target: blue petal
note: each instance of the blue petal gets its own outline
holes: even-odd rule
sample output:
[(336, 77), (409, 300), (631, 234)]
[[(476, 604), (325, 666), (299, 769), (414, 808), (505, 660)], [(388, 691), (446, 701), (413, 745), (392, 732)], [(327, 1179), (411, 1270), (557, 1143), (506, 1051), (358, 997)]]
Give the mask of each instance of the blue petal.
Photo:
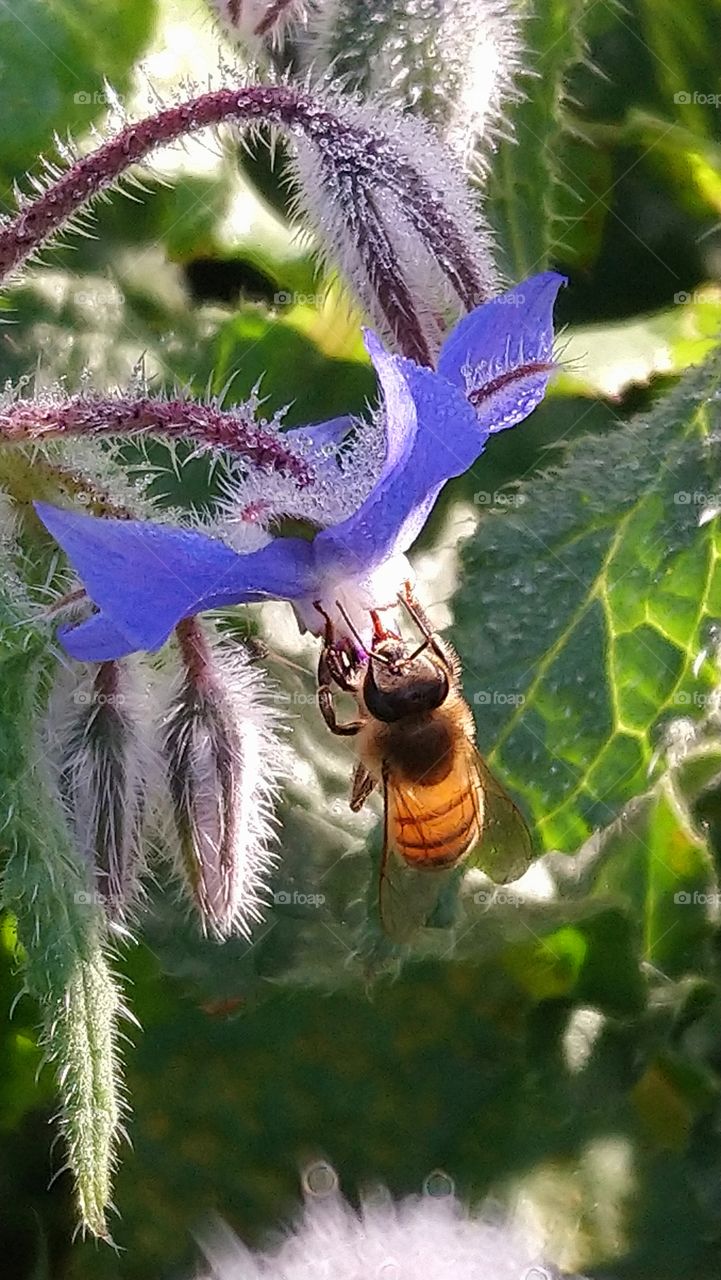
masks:
[(325, 447), (339, 445), (352, 425), (353, 419), (349, 414), (319, 423), (290, 428), (283, 432), (283, 438), (295, 443), (307, 440), (312, 447), (308, 456), (312, 461), (316, 455), (323, 458)]
[(64, 643), (73, 656), (93, 660), (103, 660), (137, 650), (152, 650), (162, 646), (179, 620), (208, 609), (269, 598), (295, 599), (312, 592), (311, 545), (300, 539), (278, 539), (255, 552), (241, 556), (225, 544), (200, 533), (146, 522), (102, 519), (37, 503), (35, 508), (46, 527), (66, 552), (93, 602), (101, 609), (101, 620), (94, 618), (64, 637)]
[[(553, 365), (553, 306), (560, 287), (567, 279), (555, 272), (545, 272), (533, 277), (501, 296), (472, 311), (458, 323), (445, 342), (439, 356), (438, 373), (466, 391), (487, 431), (493, 432), (512, 427), (525, 418), (543, 398)], [(533, 365), (550, 366), (544, 371), (533, 370)]]
[(79, 625), (59, 627), (58, 635), (67, 653), (75, 659), (98, 662), (118, 659), (136, 651), (137, 646), (102, 613), (98, 613)]
[(332, 479), (337, 477), (342, 467), (343, 443), (354, 427), (354, 420), (349, 414), (321, 423), (287, 429), (283, 434), (288, 440), (291, 446), (301, 444), (305, 445), (302, 455), (317, 476), (326, 476)]
[(312, 545), (320, 578), (334, 571), (352, 576), (369, 571), (394, 554), (408, 549), (421, 529), (442, 485), (451, 477), (463, 473), (482, 452), (488, 433), (461, 392), (435, 373), (412, 362), (386, 353), (374, 334), (366, 334), (366, 343), (382, 387), (387, 428), (387, 453), (379, 480), (360, 508), (345, 521), (318, 534)]

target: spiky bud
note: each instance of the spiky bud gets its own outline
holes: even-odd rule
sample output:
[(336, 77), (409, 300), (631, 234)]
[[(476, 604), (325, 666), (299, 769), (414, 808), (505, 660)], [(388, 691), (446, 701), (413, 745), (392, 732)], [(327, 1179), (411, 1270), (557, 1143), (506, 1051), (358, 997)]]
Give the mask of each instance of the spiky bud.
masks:
[(515, 78), (522, 65), (518, 15), (509, 0), (322, 0), (315, 37), (306, 44), (306, 55), (316, 69), (323, 69), (364, 95), (378, 96), (389, 106), (423, 115), (442, 134), (462, 159), (468, 161), (481, 143), (488, 150), (502, 123), (505, 105), (516, 96)]
[(0, 279), (6, 278), (101, 194), (159, 147), (223, 122), (240, 126), (247, 131), (265, 125), (289, 135), (295, 147), (291, 165), (298, 189), (298, 205), (319, 237), (321, 251), (335, 268), (339, 265), (355, 289), (365, 309), (405, 355), (432, 365), (449, 308), (470, 310), (496, 292), (497, 282), (489, 233), (477, 220), (462, 178), (431, 131), (416, 121), (330, 93), (313, 92), (291, 85), (252, 85), (215, 90), (124, 127), (95, 151), (74, 160), (59, 177), (54, 169), (47, 187), (33, 200), (23, 201), (18, 216), (0, 224)]
[(544, 1259), (529, 1231), (491, 1211), (471, 1213), (454, 1195), (452, 1181), (440, 1171), (427, 1177), (424, 1194), (394, 1201), (382, 1187), (363, 1200), (359, 1212), (342, 1198), (323, 1166), (319, 1190), (312, 1190), (306, 1177), (306, 1200), (303, 1215), (277, 1247), (253, 1254), (222, 1223), (200, 1241), (211, 1269), (205, 1280), (293, 1280), (331, 1276), (336, 1280), (354, 1280), (360, 1276), (391, 1280), (415, 1280), (422, 1275), (431, 1275), (440, 1280), (554, 1280), (561, 1273)]
[(181, 682), (169, 691), (162, 746), (171, 804), (179, 870), (197, 908), (204, 930), (221, 939), (236, 931), (248, 935), (253, 923), (261, 920), (267, 877), (275, 859), (269, 847), (273, 832), (272, 802), (283, 764), (275, 712), (265, 703), (261, 674), (246, 663), (238, 653), (219, 643), (197, 619), (186, 619), (176, 630), (182, 668)]
[(287, 34), (306, 18), (309, 7), (307, 0), (209, 0), (209, 7), (217, 18), (223, 32), (234, 42), (242, 44), (255, 55), (264, 47), (278, 48)]
[(89, 895), (103, 908), (107, 919), (116, 925), (125, 919), (138, 896), (144, 863), (142, 832), (153, 769), (152, 733), (153, 717), (147, 673), (139, 662), (106, 662), (74, 679), (65, 673), (59, 680), (50, 703), (45, 734), (55, 773), (60, 799), (68, 817), (75, 843), (89, 870)]

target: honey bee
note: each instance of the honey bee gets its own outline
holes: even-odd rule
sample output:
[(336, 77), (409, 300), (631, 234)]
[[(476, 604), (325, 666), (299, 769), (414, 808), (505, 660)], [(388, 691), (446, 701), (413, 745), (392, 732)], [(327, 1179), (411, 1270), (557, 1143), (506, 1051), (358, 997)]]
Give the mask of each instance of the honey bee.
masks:
[[(456, 653), (435, 634), (427, 617), (408, 585), (399, 597), (423, 639), (414, 649), (398, 635), (384, 629), (377, 614), (373, 616), (375, 635), (367, 661), (355, 666), (348, 654), (334, 644), (331, 626), (327, 619), (326, 641), (318, 667), (319, 707), (332, 733), (356, 738), (358, 760), (353, 780), (349, 807), (357, 812), (376, 788), (382, 792), (384, 817), (379, 886), (379, 911), (386, 931), (398, 935), (404, 889), (402, 868), (423, 872), (450, 872), (466, 862), (472, 852), (472, 862), (501, 884), (521, 877), (534, 856), (531, 838), (523, 816), (483, 760), (475, 744), (475, 726), (472, 711), (462, 696), (460, 664)], [(333, 684), (355, 696), (358, 718), (343, 724), (336, 719)], [(438, 897), (439, 886), (434, 884), (432, 893), (421, 894), (421, 912)]]

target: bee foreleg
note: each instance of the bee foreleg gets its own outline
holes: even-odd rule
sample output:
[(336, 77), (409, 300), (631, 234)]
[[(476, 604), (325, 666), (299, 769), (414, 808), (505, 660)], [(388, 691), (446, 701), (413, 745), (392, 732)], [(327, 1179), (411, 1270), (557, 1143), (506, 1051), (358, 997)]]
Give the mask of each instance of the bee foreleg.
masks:
[(353, 812), (358, 812), (362, 807), (377, 785), (375, 780), (362, 763), (358, 763), (353, 777), (350, 800), (350, 807)]
[(358, 673), (350, 669), (346, 654), (326, 642), (321, 652), (318, 665), (318, 686), (331, 686), (335, 684), (344, 691), (354, 693), (358, 686)]
[(403, 590), (399, 598), (418, 628), (427, 640), (430, 647), (447, 669), (456, 679), (460, 679), (460, 662), (455, 651), (447, 641), (441, 639), (435, 631), (428, 615), (414, 593), (410, 581), (405, 581)]
[(332, 688), (327, 684), (320, 684), (318, 690), (318, 705), (325, 722), (332, 733), (341, 736), (352, 736), (358, 733), (363, 726), (363, 721), (357, 720), (344, 723), (339, 723), (337, 719)]

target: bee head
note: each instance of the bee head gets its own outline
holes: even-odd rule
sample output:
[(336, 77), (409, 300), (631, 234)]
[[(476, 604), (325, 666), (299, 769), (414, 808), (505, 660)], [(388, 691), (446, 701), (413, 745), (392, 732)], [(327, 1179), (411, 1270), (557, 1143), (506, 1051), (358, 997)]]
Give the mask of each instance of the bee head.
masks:
[(422, 653), (410, 659), (406, 647), (401, 640), (387, 639), (382, 642), (370, 657), (363, 685), (363, 697), (369, 713), (378, 720), (390, 723), (411, 715), (427, 713), (440, 707), (449, 695), (449, 682), (446, 670), (428, 653)]

